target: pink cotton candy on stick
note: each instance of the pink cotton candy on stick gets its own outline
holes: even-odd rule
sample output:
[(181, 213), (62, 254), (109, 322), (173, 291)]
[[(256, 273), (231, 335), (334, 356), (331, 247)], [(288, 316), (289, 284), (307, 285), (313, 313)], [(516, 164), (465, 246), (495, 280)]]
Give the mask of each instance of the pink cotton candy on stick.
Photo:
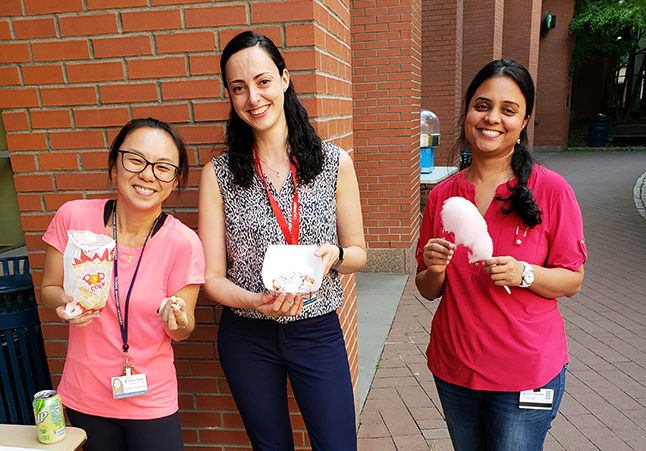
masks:
[(455, 244), (461, 244), (465, 246), (469, 249), (469, 263), (487, 259), (492, 257), (493, 253), (493, 243), (487, 229), (487, 224), (475, 205), (467, 199), (460, 197), (450, 197), (444, 201), (440, 215), (442, 220), (443, 226), (446, 231), (454, 233), (455, 239)]
[[(440, 214), (444, 229), (449, 232), (453, 232), (455, 239), (455, 244), (461, 244), (465, 246), (469, 249), (469, 263), (485, 260), (493, 256), (493, 243), (488, 231), (486, 222), (474, 204), (465, 198), (459, 197), (450, 197), (444, 201)], [(510, 289), (505, 284), (504, 289), (510, 294)]]

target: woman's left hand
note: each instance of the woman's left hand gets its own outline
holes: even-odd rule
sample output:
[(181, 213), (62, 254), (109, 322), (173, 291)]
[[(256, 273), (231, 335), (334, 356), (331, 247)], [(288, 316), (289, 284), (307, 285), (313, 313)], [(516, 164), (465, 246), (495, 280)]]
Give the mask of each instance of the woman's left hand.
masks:
[(522, 278), (523, 265), (513, 257), (509, 256), (500, 256), (490, 258), (484, 261), (484, 268), (490, 275), (491, 279), (495, 285), (512, 287), (520, 285)]
[(339, 250), (337, 246), (333, 244), (327, 243), (321, 246), (315, 251), (315, 255), (321, 257), (323, 262), (323, 276), (325, 277), (333, 266), (336, 264), (339, 258)]
[(180, 297), (172, 296), (162, 300), (158, 314), (160, 318), (167, 326), (170, 331), (180, 330), (185, 328), (189, 322), (184, 299)]

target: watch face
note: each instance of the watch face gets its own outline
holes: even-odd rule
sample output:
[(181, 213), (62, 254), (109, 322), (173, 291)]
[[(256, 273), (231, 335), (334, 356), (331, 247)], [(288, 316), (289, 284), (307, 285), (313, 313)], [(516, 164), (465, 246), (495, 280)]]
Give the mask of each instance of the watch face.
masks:
[(535, 276), (535, 274), (533, 270), (529, 270), (523, 277), (523, 282), (528, 285), (532, 284), (534, 280)]

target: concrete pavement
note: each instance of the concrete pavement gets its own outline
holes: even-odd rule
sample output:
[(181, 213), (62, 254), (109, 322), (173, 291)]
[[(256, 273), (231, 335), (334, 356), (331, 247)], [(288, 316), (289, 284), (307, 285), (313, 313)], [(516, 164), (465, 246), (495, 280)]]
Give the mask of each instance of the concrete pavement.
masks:
[[(546, 442), (545, 450), (646, 450), (646, 210), (646, 152), (599, 152), (538, 153), (537, 159), (564, 176), (573, 187), (582, 209), (589, 256), (583, 290), (574, 297), (561, 299), (559, 304), (565, 320), (570, 349), (570, 359), (566, 392), (560, 411)], [(426, 367), (425, 350), (428, 342), (430, 321), (438, 304), (421, 299), (414, 286), (413, 278), (409, 277), (400, 300), (359, 420), (359, 450), (364, 451), (440, 451), (452, 448), (431, 374)]]

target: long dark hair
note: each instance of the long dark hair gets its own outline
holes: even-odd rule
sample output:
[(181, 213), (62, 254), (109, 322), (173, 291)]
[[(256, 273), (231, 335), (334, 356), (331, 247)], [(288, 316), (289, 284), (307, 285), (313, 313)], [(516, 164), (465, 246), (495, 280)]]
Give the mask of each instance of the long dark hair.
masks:
[[(313, 180), (322, 170), (323, 164), (322, 142), (309, 120), (307, 112), (298, 99), (291, 79), (289, 85), (284, 95), (284, 109), (288, 130), (288, 143), (290, 160), (297, 166), (297, 178), (301, 183), (306, 184)], [(243, 187), (250, 187), (254, 175), (253, 156), (254, 138), (251, 127), (239, 117), (231, 103), (230, 108), (230, 115), (227, 125), (225, 138), (228, 149), (228, 162), (235, 183)], [(278, 73), (282, 76), (286, 67), (285, 61), (275, 44), (266, 36), (250, 31), (245, 31), (235, 36), (224, 48), (220, 61), (221, 74), (225, 86), (227, 88), (226, 65), (231, 56), (239, 51), (249, 47), (258, 46), (267, 53), (278, 69)]]
[[(497, 200), (510, 201), (510, 207), (501, 207), (501, 211), (506, 214), (516, 212), (527, 226), (533, 227), (542, 222), (542, 213), (535, 201), (532, 190), (527, 186), (535, 160), (529, 150), (527, 127), (523, 127), (520, 133), (520, 142), (515, 144), (511, 164), (514, 173), (518, 181), (517, 185), (513, 188), (508, 184), (508, 188), (511, 193), (509, 197), (497, 197)], [(533, 111), (535, 95), (535, 89), (531, 75), (524, 66), (511, 59), (499, 59), (491, 62), (484, 66), (476, 75), (468, 87), (466, 93), (464, 111), (460, 120), (460, 136), (451, 152), (453, 156), (461, 149), (469, 148), (464, 129), (464, 122), (471, 101), (477, 89), (487, 80), (492, 77), (507, 77), (514, 81), (524, 96), (526, 103), (525, 119), (529, 118)]]
[(112, 141), (108, 157), (109, 182), (112, 183), (112, 174), (117, 162), (119, 156), (118, 152), (127, 136), (134, 131), (141, 128), (149, 128), (163, 130), (168, 134), (174, 143), (178, 151), (179, 157), (179, 171), (177, 175), (178, 185), (178, 189), (184, 188), (188, 181), (189, 165), (187, 151), (183, 140), (177, 131), (169, 124), (163, 121), (149, 117), (143, 118), (133, 119), (123, 126), (117, 135)]

